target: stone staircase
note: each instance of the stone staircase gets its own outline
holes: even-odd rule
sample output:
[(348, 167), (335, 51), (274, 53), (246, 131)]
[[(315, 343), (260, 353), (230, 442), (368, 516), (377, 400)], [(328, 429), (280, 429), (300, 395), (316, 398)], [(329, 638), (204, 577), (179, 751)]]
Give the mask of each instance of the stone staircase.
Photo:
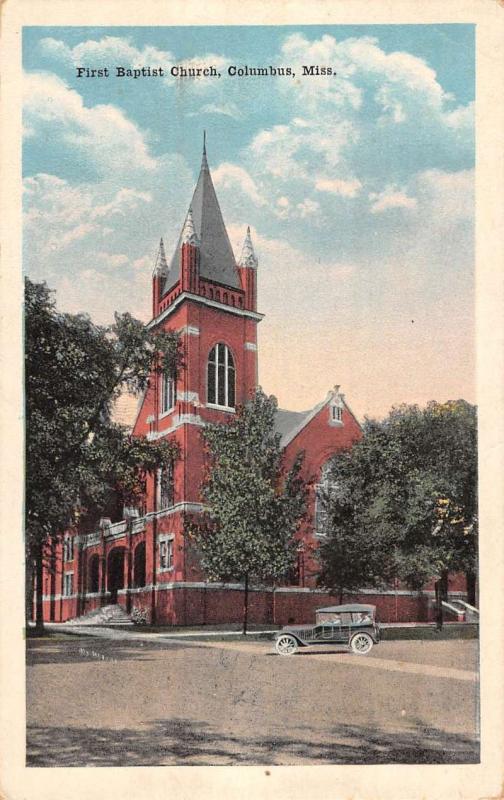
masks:
[(93, 625), (100, 626), (131, 626), (134, 624), (130, 616), (122, 606), (117, 605), (108, 605), (89, 612), (81, 616), (67, 621), (67, 625), (84, 625), (89, 626)]

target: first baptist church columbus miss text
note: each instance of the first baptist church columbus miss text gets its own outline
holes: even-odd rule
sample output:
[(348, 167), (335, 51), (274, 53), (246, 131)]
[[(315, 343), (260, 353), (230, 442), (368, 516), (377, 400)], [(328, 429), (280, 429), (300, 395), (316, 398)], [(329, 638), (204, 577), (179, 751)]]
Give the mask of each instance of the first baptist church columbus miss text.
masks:
[[(202, 67), (188, 67), (180, 65), (174, 65), (168, 70), (162, 67), (143, 67), (129, 68), (120, 66), (96, 68), (86, 67), (76, 67), (76, 78), (96, 78), (123, 77), (137, 79), (142, 78), (161, 77), (188, 78), (209, 77), (220, 78), (223, 74), (213, 65)], [(227, 67), (226, 74), (231, 77), (268, 77), (283, 77), (287, 76), (296, 77), (296, 73), (292, 67), (270, 65), (261, 67), (239, 66), (231, 65)], [(301, 76), (319, 76), (336, 74), (332, 67), (316, 65), (301, 66)]]

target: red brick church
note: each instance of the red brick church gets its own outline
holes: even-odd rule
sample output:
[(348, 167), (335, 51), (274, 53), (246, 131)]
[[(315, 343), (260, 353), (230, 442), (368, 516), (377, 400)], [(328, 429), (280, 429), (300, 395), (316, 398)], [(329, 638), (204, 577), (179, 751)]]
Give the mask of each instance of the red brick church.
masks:
[[(184, 348), (184, 368), (175, 380), (169, 375), (153, 376), (138, 409), (132, 433), (152, 440), (169, 439), (177, 441), (182, 455), (171, 470), (149, 481), (144, 515), (125, 508), (124, 519), (117, 522), (102, 518), (99, 528), (92, 533), (69, 532), (57, 548), (55, 568), (44, 573), (44, 618), (48, 621), (65, 621), (106, 605), (118, 603), (130, 612), (138, 608), (147, 620), (157, 624), (194, 625), (240, 621), (242, 611), (243, 586), (206, 581), (191, 553), (183, 533), (185, 516), (202, 510), (200, 491), (203, 463), (201, 428), (208, 422), (226, 422), (257, 386), (258, 364), (257, 327), (263, 316), (257, 311), (257, 260), (248, 228), (240, 257), (236, 262), (219, 206), (204, 149), (199, 178), (170, 263), (161, 240), (152, 280), (152, 319), (148, 326), (179, 331)], [(312, 555), (320, 539), (321, 510), (317, 502), (317, 486), (324, 482), (324, 468), (333, 455), (361, 437), (360, 425), (336, 385), (319, 404), (307, 412), (277, 411), (277, 426), (289, 466), (301, 449), (305, 454), (304, 471), (310, 485), (307, 520), (299, 535), (298, 562), (287, 586), (251, 588), (249, 622), (276, 624), (311, 621), (315, 608), (339, 601), (316, 587), (317, 564)], [(364, 591), (359, 597), (377, 605), (380, 620), (426, 620), (431, 602), (430, 595), (393, 588), (386, 592)]]

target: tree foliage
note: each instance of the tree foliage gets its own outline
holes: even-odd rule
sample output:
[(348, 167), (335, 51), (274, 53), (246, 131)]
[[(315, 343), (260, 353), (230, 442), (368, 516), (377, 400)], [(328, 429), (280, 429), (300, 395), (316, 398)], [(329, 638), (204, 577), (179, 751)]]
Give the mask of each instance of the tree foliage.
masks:
[(423, 410), (415, 406), (402, 406), (393, 409), (384, 421), (366, 420), (363, 439), (334, 459), (330, 477), (331, 488), (325, 499), (327, 512), (326, 539), (320, 550), (322, 565), (321, 581), (332, 588), (352, 590), (361, 586), (388, 583), (397, 576), (413, 588), (419, 588), (432, 578), (440, 578), (453, 571), (475, 572), (477, 551), (477, 432), (476, 409), (464, 400), (442, 404), (432, 402)]
[(173, 459), (177, 454), (172, 445), (132, 438), (123, 427), (112, 422), (111, 415), (114, 402), (123, 391), (137, 393), (146, 388), (151, 371), (166, 369), (174, 372), (183, 364), (178, 336), (172, 332), (153, 334), (129, 314), (117, 315), (112, 326), (98, 326), (86, 315), (61, 314), (57, 311), (51, 292), (45, 284), (36, 284), (27, 279), (25, 291), (26, 485), (26, 534), (27, 564), (34, 558), (40, 567), (45, 543), (55, 540), (84, 514), (99, 516), (112, 492), (118, 490), (126, 504), (142, 494), (147, 473)]
[(290, 470), (285, 470), (279, 435), (275, 432), (274, 419), (277, 405), (275, 398), (266, 396), (259, 388), (250, 401), (239, 409), (228, 424), (206, 426), (203, 432), (207, 461), (202, 490), (204, 500), (210, 511), (199, 518), (190, 520), (189, 533), (196, 540), (202, 566), (210, 578), (218, 580), (243, 580), (248, 588), (248, 580), (265, 581), (281, 580), (293, 565), (295, 557), (294, 537), (305, 512), (306, 488), (301, 476), (302, 455), (298, 457)]

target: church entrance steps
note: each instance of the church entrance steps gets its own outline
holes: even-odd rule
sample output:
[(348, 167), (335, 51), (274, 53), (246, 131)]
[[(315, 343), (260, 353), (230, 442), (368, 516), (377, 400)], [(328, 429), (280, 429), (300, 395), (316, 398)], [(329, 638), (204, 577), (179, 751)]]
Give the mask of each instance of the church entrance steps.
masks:
[(65, 625), (80, 625), (91, 626), (89, 625), (104, 626), (112, 625), (131, 626), (134, 624), (130, 616), (122, 606), (118, 604), (108, 605), (89, 612), (76, 618), (68, 620)]

